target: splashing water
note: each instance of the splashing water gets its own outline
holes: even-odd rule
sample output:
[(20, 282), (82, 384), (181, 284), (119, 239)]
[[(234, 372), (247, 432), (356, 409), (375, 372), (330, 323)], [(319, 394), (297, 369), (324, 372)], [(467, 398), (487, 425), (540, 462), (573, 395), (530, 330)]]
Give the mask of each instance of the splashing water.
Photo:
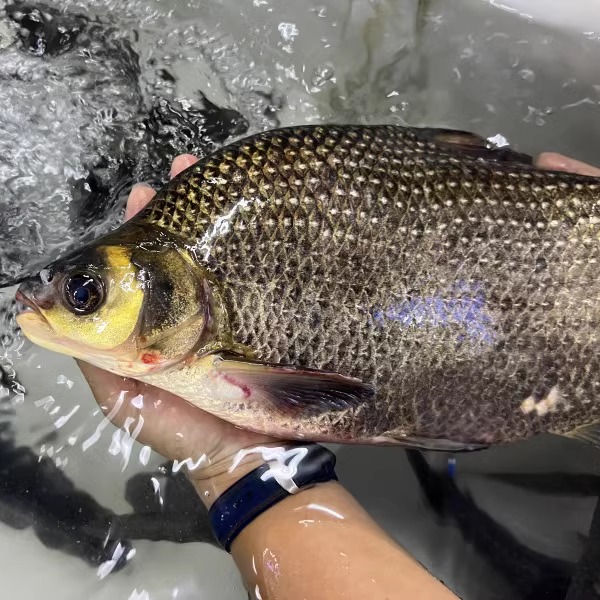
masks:
[(0, 22), (3, 28), (0, 68), (0, 179), (2, 190), (0, 197), (0, 285), (7, 285), (35, 271), (57, 255), (113, 227), (120, 220), (124, 196), (134, 181), (144, 180), (160, 186), (168, 172), (169, 163), (177, 153), (190, 152), (202, 155), (233, 135), (243, 134), (251, 124), (255, 129), (272, 125), (273, 102), (268, 91), (249, 92), (240, 104), (247, 117), (236, 110), (217, 107), (203, 93), (211, 84), (202, 80), (184, 97), (176, 96), (177, 65), (202, 58), (202, 53), (223, 40), (205, 33), (197, 26), (164, 28), (165, 17), (156, 12), (148, 15), (145, 4), (128, 4), (127, 12), (111, 18), (96, 5), (97, 17), (89, 6), (84, 15), (81, 4), (64, 12), (47, 6), (21, 3), (6, 6)]

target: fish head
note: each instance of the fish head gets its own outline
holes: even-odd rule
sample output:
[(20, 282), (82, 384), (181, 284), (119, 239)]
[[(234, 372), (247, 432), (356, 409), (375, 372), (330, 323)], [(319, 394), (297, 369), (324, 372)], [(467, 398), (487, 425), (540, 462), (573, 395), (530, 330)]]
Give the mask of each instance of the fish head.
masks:
[(200, 268), (182, 243), (140, 228), (124, 226), (122, 233), (118, 230), (47, 266), (36, 276), (24, 281), (19, 287), (16, 298), (21, 305), (17, 321), (26, 337), (39, 346), (80, 359), (120, 375), (134, 377), (166, 369), (189, 358), (210, 338), (215, 328), (211, 288)]

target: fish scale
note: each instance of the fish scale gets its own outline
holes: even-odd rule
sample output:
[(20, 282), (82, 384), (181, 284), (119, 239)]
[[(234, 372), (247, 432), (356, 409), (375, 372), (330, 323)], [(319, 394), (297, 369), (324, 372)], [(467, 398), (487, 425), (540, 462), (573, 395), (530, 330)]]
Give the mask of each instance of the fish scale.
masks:
[[(250, 399), (224, 401), (205, 392), (199, 405), (239, 425), (275, 435), (330, 441), (407, 444), (438, 449), (470, 448), (522, 439), (541, 432), (570, 434), (600, 420), (600, 282), (597, 274), (600, 255), (600, 186), (597, 178), (535, 169), (530, 158), (507, 148), (495, 148), (477, 135), (449, 130), (390, 126), (297, 126), (260, 133), (222, 148), (184, 171), (163, 188), (143, 211), (111, 235), (108, 246), (148, 235), (185, 248), (208, 276), (207, 284), (226, 310), (218, 315), (217, 341), (251, 350), (254, 360), (263, 363), (264, 380), (255, 378), (249, 387), (238, 386)], [(194, 377), (205, 378), (190, 362), (145, 380), (196, 402)], [(292, 387), (271, 390), (270, 404), (256, 391), (276, 380), (272, 365), (291, 365), (306, 378), (301, 386), (285, 369)], [(310, 388), (310, 381), (328, 382), (335, 394), (328, 396)], [(358, 381), (372, 387), (374, 396), (360, 396)], [(249, 371), (234, 371), (243, 379)]]

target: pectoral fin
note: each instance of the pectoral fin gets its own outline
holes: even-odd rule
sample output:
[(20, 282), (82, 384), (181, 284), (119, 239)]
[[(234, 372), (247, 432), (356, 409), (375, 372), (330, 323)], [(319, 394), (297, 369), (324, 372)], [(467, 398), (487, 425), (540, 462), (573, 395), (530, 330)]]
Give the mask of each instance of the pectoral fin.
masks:
[(225, 355), (214, 361), (214, 367), (219, 376), (223, 377), (227, 382), (240, 388), (249, 402), (265, 402), (278, 412), (289, 414), (308, 416), (331, 411), (339, 411), (359, 406), (372, 398), (374, 394), (374, 387), (357, 379), (345, 376), (338, 373), (299, 368), (285, 365), (261, 363)]

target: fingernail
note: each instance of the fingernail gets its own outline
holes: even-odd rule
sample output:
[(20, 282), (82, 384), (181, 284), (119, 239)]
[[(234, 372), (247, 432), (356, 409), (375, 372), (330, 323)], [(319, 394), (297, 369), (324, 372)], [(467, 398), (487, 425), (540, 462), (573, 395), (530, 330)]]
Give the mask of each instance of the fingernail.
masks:
[[(170, 176), (172, 179), (175, 175), (180, 173), (194, 164), (199, 160), (192, 155), (188, 154), (184, 154), (182, 155), (178, 155), (174, 160), (171, 166), (170, 172)], [(175, 163), (182, 166), (183, 168), (174, 169)]]
[(137, 182), (139, 183), (135, 183), (132, 187), (132, 190), (138, 188), (143, 188), (152, 189), (153, 191), (153, 187), (149, 184), (145, 182)]
[(558, 153), (548, 152), (544, 152), (539, 155), (536, 161), (536, 165), (546, 169), (559, 170), (567, 170), (569, 158)]

